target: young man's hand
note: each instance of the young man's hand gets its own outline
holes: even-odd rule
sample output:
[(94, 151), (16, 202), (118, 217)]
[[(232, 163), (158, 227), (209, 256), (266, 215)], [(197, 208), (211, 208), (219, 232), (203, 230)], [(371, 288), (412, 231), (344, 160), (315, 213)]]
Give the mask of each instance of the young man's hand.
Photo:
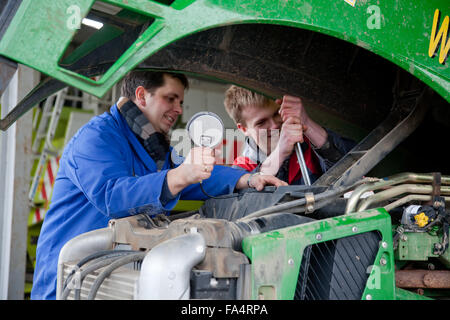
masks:
[(277, 99), (275, 102), (281, 106), (279, 110), (283, 123), (287, 122), (289, 118), (294, 117), (300, 119), (300, 123), (302, 126), (302, 131), (305, 136), (307, 136), (311, 143), (317, 148), (321, 148), (325, 143), (328, 137), (327, 131), (321, 126), (309, 117), (304, 107), (301, 99), (297, 97), (286, 95), (284, 95), (282, 99)]
[(281, 128), (280, 136), (278, 144), (274, 151), (279, 153), (280, 160), (283, 161), (289, 157), (293, 151), (294, 147), (297, 142), (302, 143), (304, 140), (303, 136), (304, 128), (301, 122), (300, 118), (291, 116), (284, 122)]
[(282, 99), (277, 99), (275, 102), (281, 106), (279, 110), (283, 123), (287, 121), (289, 118), (294, 117), (299, 119), (302, 125), (307, 126), (310, 120), (303, 106), (302, 101), (299, 97), (290, 96), (285, 94)]

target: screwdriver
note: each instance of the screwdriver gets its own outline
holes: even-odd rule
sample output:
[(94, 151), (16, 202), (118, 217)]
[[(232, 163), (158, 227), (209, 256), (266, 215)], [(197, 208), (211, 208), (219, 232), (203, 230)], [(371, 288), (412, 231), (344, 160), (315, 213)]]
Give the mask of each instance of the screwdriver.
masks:
[(295, 146), (295, 150), (296, 152), (297, 158), (301, 171), (303, 179), (304, 179), (305, 185), (310, 186), (311, 186), (311, 182), (310, 179), (302, 151), (301, 146), (299, 142), (297, 142)]

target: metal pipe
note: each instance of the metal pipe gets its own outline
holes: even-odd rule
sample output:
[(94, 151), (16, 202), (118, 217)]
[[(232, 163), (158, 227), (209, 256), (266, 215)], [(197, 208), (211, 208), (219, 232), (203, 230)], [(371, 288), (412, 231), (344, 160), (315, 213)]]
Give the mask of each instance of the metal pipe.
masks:
[(56, 299), (61, 299), (64, 281), (63, 277), (64, 273), (64, 263), (75, 260), (80, 260), (92, 253), (103, 250), (112, 249), (113, 241), (113, 230), (109, 228), (101, 228), (103, 229), (94, 230), (90, 232), (84, 233), (72, 239), (65, 244), (61, 250), (58, 258), (57, 277)]
[(151, 249), (142, 262), (141, 270), (138, 281), (137, 300), (165, 300), (190, 299), (190, 273), (193, 267), (199, 263), (204, 259), (206, 247), (204, 236), (197, 232), (190, 233), (176, 237), (163, 242)]
[(450, 289), (450, 271), (444, 270), (397, 270), (395, 273), (395, 278), (396, 286), (400, 288), (423, 288), (446, 289)]
[[(374, 183), (361, 185), (353, 191), (347, 203), (347, 206), (345, 212), (347, 214), (355, 211), (357, 204), (360, 199), (361, 195), (368, 191), (372, 191), (383, 188), (392, 186), (397, 184), (409, 182), (412, 183), (433, 183), (433, 174), (420, 174), (408, 172), (394, 175), (380, 180)], [(450, 185), (450, 176), (441, 176), (441, 185)]]
[[(430, 195), (419, 195), (413, 194), (404, 197), (396, 201), (391, 203), (383, 208), (388, 212), (391, 210), (411, 201), (428, 201), (432, 200), (432, 196)], [(446, 202), (450, 202), (450, 197), (444, 197), (444, 201)]]
[[(374, 203), (377, 203), (394, 197), (405, 193), (420, 194), (431, 194), (433, 189), (432, 186), (427, 185), (409, 184), (405, 184), (403, 185), (399, 185), (378, 193), (367, 198), (363, 200), (361, 204), (358, 207), (356, 212), (363, 211), (367, 208)], [(445, 194), (450, 195), (450, 187), (441, 187), (441, 194)]]
[[(303, 206), (307, 204), (306, 198), (303, 198), (275, 205), (267, 208), (261, 209), (239, 219), (235, 222), (246, 221), (251, 220), (251, 219), (273, 213), (286, 212), (291, 209), (296, 207)], [(327, 200), (333, 198), (338, 197), (359, 185), (364, 183), (373, 181), (373, 178), (368, 177), (360, 180), (348, 186), (341, 186), (330, 189), (318, 194), (313, 195), (314, 201), (316, 203), (323, 200)]]

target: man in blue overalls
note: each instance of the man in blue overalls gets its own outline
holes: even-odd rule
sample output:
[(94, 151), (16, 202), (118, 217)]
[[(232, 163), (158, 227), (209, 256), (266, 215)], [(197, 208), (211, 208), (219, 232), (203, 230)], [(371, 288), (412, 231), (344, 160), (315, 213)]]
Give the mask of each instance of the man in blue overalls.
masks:
[(180, 74), (153, 72), (133, 71), (126, 76), (123, 82), (121, 99), (107, 112), (94, 118), (79, 130), (66, 147), (60, 161), (60, 166), (55, 182), (51, 205), (44, 220), (37, 246), (37, 257), (31, 299), (56, 299), (57, 265), (59, 253), (66, 242), (79, 235), (93, 230), (106, 227), (109, 220), (142, 213), (150, 214), (169, 213), (180, 199), (202, 200), (208, 198), (198, 185), (201, 180), (206, 194), (214, 196), (230, 193), (237, 189), (246, 188), (250, 185), (258, 190), (269, 184), (278, 186), (287, 184), (270, 175), (250, 175), (245, 171), (222, 166), (215, 166), (213, 151), (209, 148), (193, 148), (180, 165), (174, 164), (168, 135), (169, 131), (181, 114), (185, 90), (189, 86), (185, 76)]

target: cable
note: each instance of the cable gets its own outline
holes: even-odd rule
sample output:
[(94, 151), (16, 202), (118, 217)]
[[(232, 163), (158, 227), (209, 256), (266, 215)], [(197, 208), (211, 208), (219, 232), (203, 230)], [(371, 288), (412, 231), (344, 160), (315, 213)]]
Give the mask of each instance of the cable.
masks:
[(148, 252), (141, 252), (136, 254), (131, 254), (116, 260), (98, 275), (90, 290), (87, 300), (91, 300), (95, 299), (95, 297), (100, 286), (107, 277), (116, 269), (122, 266), (132, 262), (138, 261), (143, 259)]
[[(244, 217), (237, 220), (237, 222), (242, 221), (246, 221), (257, 217), (290, 209), (294, 207), (300, 206), (306, 204), (306, 198), (300, 198), (302, 199), (295, 200), (288, 202), (276, 205), (256, 211)], [(366, 182), (373, 181), (371, 178), (364, 178), (348, 186), (341, 186), (334, 189), (328, 190), (318, 194), (314, 196), (315, 203), (330, 198), (339, 196), (359, 185)]]
[[(137, 251), (127, 252), (123, 252), (119, 254), (104, 255), (97, 258), (98, 262), (93, 263), (85, 268), (87, 269), (81, 271), (79, 278), (79, 283), (75, 289), (74, 287), (75, 293), (75, 300), (78, 300), (80, 296), (81, 288), (83, 282), (85, 277), (92, 272), (98, 269), (106, 266), (110, 264), (116, 260), (121, 258), (124, 255), (129, 255)], [(67, 299), (68, 295), (69, 295), (72, 288), (66, 287), (63, 292), (61, 298), (63, 300)]]
[(215, 199), (220, 199), (220, 197), (218, 197), (210, 195), (204, 190), (203, 185), (200, 181), (199, 185), (200, 183), (200, 187), (202, 191), (207, 197)]
[(128, 250), (102, 250), (104, 251), (99, 251), (89, 255), (84, 258), (77, 263), (72, 269), (69, 273), (65, 281), (63, 286), (63, 290), (64, 290), (71, 279), (71, 278), (76, 272), (79, 269), (84, 265), (90, 261), (96, 259), (100, 258), (107, 255), (122, 254), (128, 252), (132, 253), (136, 251)]

